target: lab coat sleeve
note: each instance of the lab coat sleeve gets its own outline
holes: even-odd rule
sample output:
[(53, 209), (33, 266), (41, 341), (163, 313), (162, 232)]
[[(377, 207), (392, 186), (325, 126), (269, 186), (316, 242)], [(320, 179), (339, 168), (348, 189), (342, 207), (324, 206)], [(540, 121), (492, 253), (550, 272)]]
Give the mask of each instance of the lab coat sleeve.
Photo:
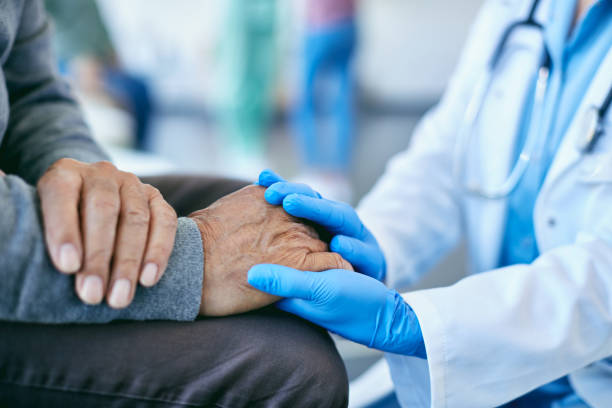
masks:
[[(390, 161), (384, 174), (372, 190), (359, 205), (358, 212), (365, 225), (369, 228), (378, 241), (386, 261), (386, 282), (390, 287), (399, 288), (411, 285), (457, 243), (461, 235), (461, 215), (457, 192), (450, 169), (452, 153), (442, 141), (439, 146), (419, 146), (416, 139), (412, 147), (396, 156)], [(443, 136), (438, 128), (440, 114), (434, 110), (420, 124), (414, 137), (434, 140)]]
[(609, 242), (592, 235), (582, 233), (575, 244), (554, 249), (542, 255), (532, 265), (517, 265), (484, 273), (467, 278), (450, 287), (412, 292), (403, 296), (417, 315), (423, 332), (428, 358), (431, 392), (431, 407), (489, 407), (498, 406), (553, 380), (612, 355), (612, 247)]
[(387, 285), (396, 288), (404, 288), (412, 284), (433, 266), (460, 241), (462, 231), (460, 192), (453, 177), (453, 159), (458, 127), (462, 120), (473, 89), (481, 72), (486, 66), (494, 44), (486, 39), (500, 35), (504, 20), (511, 18), (508, 7), (498, 1), (488, 1), (482, 9), (471, 31), (457, 68), (439, 104), (424, 117), (416, 128), (410, 147), (390, 160), (385, 172), (368, 195), (363, 199), (358, 208), (359, 215), (378, 241), (387, 261)]

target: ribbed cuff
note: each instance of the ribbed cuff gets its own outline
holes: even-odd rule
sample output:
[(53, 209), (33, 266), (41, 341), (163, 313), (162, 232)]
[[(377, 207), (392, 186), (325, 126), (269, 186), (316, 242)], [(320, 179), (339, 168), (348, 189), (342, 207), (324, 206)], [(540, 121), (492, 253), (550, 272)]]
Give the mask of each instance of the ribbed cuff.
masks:
[(177, 232), (173, 251), (167, 269), (158, 284), (151, 288), (138, 287), (133, 304), (122, 312), (120, 318), (134, 320), (166, 320), (189, 321), (193, 320), (198, 316), (201, 302), (204, 262), (201, 235), (199, 229), (194, 221), (188, 218), (179, 218)]

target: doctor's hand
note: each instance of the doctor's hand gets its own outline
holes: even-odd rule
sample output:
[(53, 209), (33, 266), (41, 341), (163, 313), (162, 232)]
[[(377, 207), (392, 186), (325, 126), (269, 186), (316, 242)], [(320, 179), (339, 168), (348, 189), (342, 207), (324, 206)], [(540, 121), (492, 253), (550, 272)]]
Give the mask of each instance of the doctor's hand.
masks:
[(287, 214), (279, 207), (268, 204), (264, 199), (264, 188), (257, 186), (248, 186), (217, 201), (205, 209), (194, 213), (189, 216), (195, 221), (201, 231), (204, 253), (204, 269), (202, 295), (200, 314), (208, 316), (222, 316), (245, 312), (269, 305), (278, 300), (276, 296), (256, 290), (247, 282), (247, 273), (252, 266), (263, 263), (272, 263), (290, 266), (297, 269), (321, 271), (333, 268), (353, 268), (340, 255), (328, 252), (328, 246), (318, 238), (316, 231), (299, 220)]
[(426, 358), (425, 348), (419, 323), (414, 313), (397, 292), (388, 289), (380, 282), (368, 276), (345, 270), (330, 270), (322, 272), (304, 272), (277, 265), (258, 265), (249, 270), (248, 281), (253, 287), (270, 294), (286, 298), (277, 303), (277, 307), (306, 319), (352, 341), (383, 351)]
[(375, 238), (364, 225), (355, 211), (350, 205), (325, 199), (318, 193), (305, 184), (287, 182), (270, 170), (265, 170), (259, 175), (258, 184), (267, 188), (265, 195), (266, 200), (273, 205), (282, 205), (286, 212), (295, 217), (309, 220), (325, 228), (334, 235), (330, 243), (330, 249), (339, 254), (353, 265), (357, 271), (381, 281), (385, 278), (386, 267), (384, 256)]
[(98, 304), (106, 297), (107, 303), (114, 308), (125, 308), (131, 303), (138, 283), (148, 287), (155, 285), (163, 274), (172, 250), (177, 226), (177, 216), (173, 209), (156, 189), (140, 181), (135, 175), (121, 171), (109, 162), (85, 163), (70, 159), (60, 159), (49, 168), (39, 181), (37, 187), (41, 205), (46, 244), (52, 262), (59, 271), (69, 274), (76, 274), (75, 284), (77, 294), (85, 304)]

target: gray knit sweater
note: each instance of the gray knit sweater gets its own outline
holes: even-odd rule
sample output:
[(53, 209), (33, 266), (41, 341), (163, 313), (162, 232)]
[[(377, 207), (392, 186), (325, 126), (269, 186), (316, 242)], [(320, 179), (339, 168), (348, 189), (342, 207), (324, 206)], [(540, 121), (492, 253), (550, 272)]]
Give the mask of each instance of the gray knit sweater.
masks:
[(200, 303), (203, 272), (203, 254), (200, 233), (194, 222), (188, 219), (180, 219), (173, 253), (164, 277), (153, 289), (138, 288), (133, 304), (124, 310), (114, 310), (104, 306), (86, 306), (75, 295), (73, 277), (60, 274), (52, 266), (45, 247), (37, 192), (33, 186), (49, 166), (60, 158), (68, 157), (87, 162), (105, 160), (106, 156), (91, 138), (77, 106), (70, 95), (66, 85), (56, 74), (50, 48), (50, 29), (41, 0), (0, 0), (0, 122), (0, 168), (10, 176), (0, 178), (0, 320), (49, 323), (81, 322), (86, 323), (102, 323), (117, 319), (146, 320), (152, 319), (193, 320), (197, 315)]

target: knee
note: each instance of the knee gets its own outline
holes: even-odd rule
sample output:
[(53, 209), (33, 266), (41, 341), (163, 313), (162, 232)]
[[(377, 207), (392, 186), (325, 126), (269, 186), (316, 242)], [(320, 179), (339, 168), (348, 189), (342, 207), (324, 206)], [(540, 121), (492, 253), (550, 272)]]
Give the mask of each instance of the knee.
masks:
[[(189, 373), (189, 379), (180, 381), (183, 389), (196, 390), (187, 399), (203, 406), (262, 407), (345, 407), (348, 402), (348, 381), (345, 368), (333, 342), (327, 332), (291, 315), (274, 310), (269, 310), (226, 318), (205, 320), (193, 326), (200, 331), (187, 339), (206, 339), (207, 347), (202, 347), (201, 341), (193, 340), (193, 345), (189, 347), (189, 362), (187, 367), (183, 358), (176, 368), (182, 379)], [(186, 383), (193, 386), (185, 387)]]

